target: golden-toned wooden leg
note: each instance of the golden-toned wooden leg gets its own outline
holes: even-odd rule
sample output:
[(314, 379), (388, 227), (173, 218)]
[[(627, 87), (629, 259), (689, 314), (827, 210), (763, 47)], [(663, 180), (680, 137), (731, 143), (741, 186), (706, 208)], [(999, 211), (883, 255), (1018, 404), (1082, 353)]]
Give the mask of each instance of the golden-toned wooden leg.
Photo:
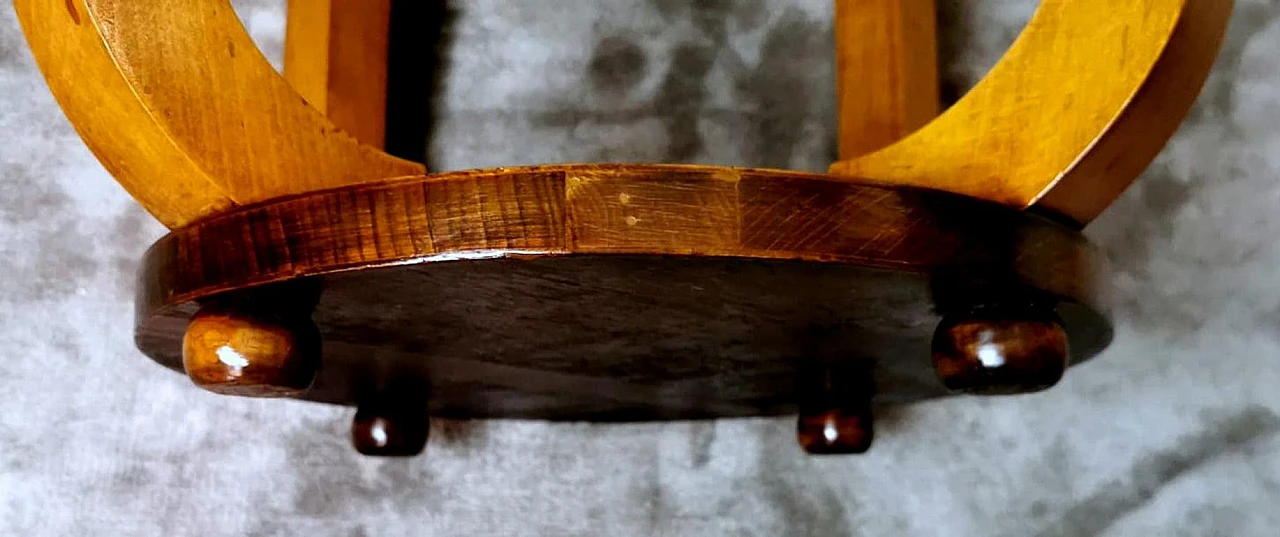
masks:
[(220, 394), (260, 397), (296, 396), (306, 391), (313, 382), (320, 363), (320, 336), (314, 323), (306, 316), (245, 306), (208, 305), (197, 312), (190, 321), (183, 339), (183, 366), (190, 379), (201, 388)]
[[(830, 170), (832, 174), (874, 178), (898, 184), (929, 187), (989, 200), (1022, 209), (1034, 206), (1082, 226), (1098, 215), (1145, 169), (1174, 131), (1194, 101), (1219, 49), (1231, 12), (1232, 0), (1151, 0), (1131, 3), (1108, 0), (1043, 0), (1027, 27), (988, 76), (943, 114), (901, 141), (867, 155), (843, 153)], [(846, 0), (852, 5), (863, 3), (908, 6), (909, 0)], [(860, 57), (840, 39), (840, 56)], [(858, 121), (850, 118), (851, 108), (842, 114), (842, 121)], [(841, 136), (850, 135), (842, 122)], [(841, 81), (842, 89), (854, 83)], [(887, 48), (883, 55), (895, 57)]]
[(387, 93), (387, 69), (391, 0), (363, 0), (356, 2), (341, 0), (289, 0), (286, 34), (284, 74), (291, 85), (313, 106), (341, 128), (366, 144), (380, 148), (384, 146)]
[(866, 452), (871, 446), (873, 439), (873, 419), (871, 404), (874, 388), (868, 372), (861, 365), (815, 367), (801, 372), (797, 383), (799, 406), (797, 438), (802, 448), (809, 454), (858, 454)]
[[(17, 0), (14, 7), (34, 55), (55, 97), (82, 138), (112, 175), (152, 214), (171, 229), (244, 204), (365, 181), (422, 174), (423, 166), (379, 152), (347, 133), (351, 123), (339, 127), (307, 103), (259, 52), (226, 0), (169, 0), (149, 2), (126, 0)], [(377, 1), (333, 2), (358, 11)], [(344, 53), (336, 55), (344, 66), (350, 63)], [(363, 89), (368, 79), (350, 82)]]
[(360, 406), (353, 421), (351, 432), (353, 445), (360, 454), (371, 456), (416, 456), (424, 450), (429, 434), (429, 419), (427, 413), (418, 405), (399, 405), (388, 402), (380, 402)]
[(989, 306), (946, 316), (936, 329), (932, 345), (932, 357), (936, 372), (948, 389), (975, 394), (1010, 394), (1034, 392), (1053, 386), (1061, 379), (1069, 362), (1067, 335), (1060, 321), (1050, 308), (1040, 306)]
[(839, 109), (839, 127), (840, 159), (847, 160), (872, 152), (899, 140), (924, 125), (936, 116), (939, 106), (935, 9), (934, 0), (836, 0), (837, 89)]

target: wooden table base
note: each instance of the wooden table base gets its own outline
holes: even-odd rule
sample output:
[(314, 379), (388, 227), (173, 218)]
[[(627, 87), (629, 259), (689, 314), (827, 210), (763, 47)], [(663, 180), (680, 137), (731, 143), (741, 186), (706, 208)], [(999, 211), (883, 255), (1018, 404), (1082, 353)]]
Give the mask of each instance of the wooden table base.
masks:
[[(187, 320), (203, 305), (201, 318), (239, 311), (261, 332), (227, 332), (224, 324), (202, 321), (200, 334), (188, 334), (188, 373), (196, 363), (223, 368), (211, 381), (239, 394), (280, 395), (252, 364), (281, 349), (280, 360), (309, 348), (302, 329), (295, 343), (277, 336), (276, 328), (313, 321), (322, 342), (314, 384), (305, 393), (282, 392), (309, 400), (384, 408), (393, 400), (446, 417), (616, 421), (708, 418), (796, 413), (801, 400), (847, 409), (842, 414), (870, 423), (858, 405), (907, 403), (950, 393), (934, 367), (941, 360), (965, 374), (963, 390), (984, 392), (975, 382), (999, 381), (993, 392), (1031, 391), (1062, 375), (1068, 343), (1072, 362), (1086, 361), (1109, 343), (1111, 330), (1098, 302), (1099, 258), (1078, 233), (1038, 217), (961, 196), (786, 172), (668, 166), (569, 166), (453, 173), (322, 192), (241, 209), (177, 230), (148, 251), (141, 280), (136, 338), (141, 350), (164, 366), (181, 370)], [(1059, 364), (1038, 354), (1029, 374), (1017, 360), (1045, 349), (1061, 349)], [(953, 337), (940, 352), (934, 333), (944, 316)], [(802, 371), (837, 371), (840, 382), (814, 382)], [(1039, 338), (1023, 346), (988, 347), (1030, 334)], [(816, 452), (841, 451), (838, 441), (812, 443)], [(840, 433), (834, 421), (817, 435)], [(1028, 375), (1036, 382), (1010, 391)]]

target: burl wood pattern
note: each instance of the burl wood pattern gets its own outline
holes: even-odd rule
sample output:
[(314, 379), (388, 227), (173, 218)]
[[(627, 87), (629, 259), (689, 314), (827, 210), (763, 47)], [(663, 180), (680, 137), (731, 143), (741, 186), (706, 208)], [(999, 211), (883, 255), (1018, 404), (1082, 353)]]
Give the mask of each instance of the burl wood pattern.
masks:
[(1068, 336), (1061, 323), (1050, 310), (1032, 306), (1013, 307), (996, 305), (985, 307), (971, 312), (951, 314), (944, 319), (936, 331), (932, 352), (935, 368), (943, 383), (951, 390), (980, 394), (1001, 394), (1033, 392), (1051, 387), (1061, 379), (1070, 361)]
[(1056, 307), (1081, 359), (1095, 355), (1111, 338), (1098, 301), (1099, 258), (1079, 234), (1049, 221), (993, 204), (940, 192), (834, 180), (821, 175), (727, 168), (622, 165), (545, 167), (450, 173), (309, 194), (244, 208), (179, 229), (154, 245), (145, 258), (138, 303), (137, 341), (146, 354), (171, 367), (178, 365), (178, 340), (197, 302), (238, 294), (264, 293), (282, 284), (308, 281), (324, 287), (313, 314), (324, 340), (324, 365), (306, 398), (350, 405), (371, 399), (391, 380), (415, 379), (430, 387), (429, 412), (442, 416), (626, 420), (758, 415), (795, 412), (796, 368), (809, 361), (867, 363), (879, 402), (903, 402), (947, 394), (933, 372), (928, 345), (940, 313), (964, 310), (989, 297), (1031, 297)]

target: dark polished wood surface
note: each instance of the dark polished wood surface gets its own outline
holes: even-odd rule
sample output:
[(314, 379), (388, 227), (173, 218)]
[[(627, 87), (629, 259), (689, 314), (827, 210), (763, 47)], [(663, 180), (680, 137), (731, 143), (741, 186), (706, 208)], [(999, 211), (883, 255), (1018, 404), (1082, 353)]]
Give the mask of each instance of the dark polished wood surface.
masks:
[(410, 379), (430, 390), (429, 411), (441, 416), (632, 420), (784, 414), (796, 411), (796, 369), (815, 362), (864, 362), (874, 378), (876, 402), (899, 403), (948, 394), (933, 370), (929, 344), (941, 315), (1011, 298), (1049, 305), (1063, 321), (1076, 363), (1094, 355), (1110, 341), (1111, 332), (1099, 300), (1103, 264), (1080, 234), (1038, 217), (961, 196), (802, 173), (686, 166), (594, 165), (527, 168), (448, 173), (320, 192), (242, 208), (175, 231), (148, 251), (141, 274), (136, 338), (141, 349), (162, 364), (180, 370), (182, 332), (199, 301), (221, 303), (301, 284), (323, 288), (312, 316), (323, 337), (323, 363), (307, 399), (346, 404), (372, 399), (387, 385)]
[(1031, 306), (987, 305), (970, 312), (957, 312), (946, 316), (935, 331), (932, 349), (935, 370), (946, 387), (954, 391), (981, 394), (1029, 393), (1052, 387), (1063, 377), (1069, 361), (1069, 343), (1067, 333), (1052, 311)]

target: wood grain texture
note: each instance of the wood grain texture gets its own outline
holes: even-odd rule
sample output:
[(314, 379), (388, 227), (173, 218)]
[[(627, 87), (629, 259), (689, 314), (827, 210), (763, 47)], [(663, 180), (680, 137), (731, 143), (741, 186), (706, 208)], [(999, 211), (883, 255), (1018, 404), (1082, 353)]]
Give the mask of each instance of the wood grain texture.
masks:
[(1018, 40), (988, 76), (954, 106), (914, 134), (878, 152), (833, 164), (831, 173), (877, 178), (898, 184), (927, 186), (995, 201), (1018, 208), (1035, 207), (1084, 225), (1109, 205), (1152, 160), (1176, 128), (1198, 94), (1220, 46), (1232, 4), (1231, 0), (1145, 0), (1122, 2), (1103, 0), (1044, 0)]
[(384, 146), (386, 131), (387, 77), (391, 0), (289, 0), (287, 10), (284, 75), (294, 89), (338, 126), (364, 143), (379, 148)]
[(929, 341), (940, 314), (1004, 296), (1032, 296), (1055, 303), (1083, 360), (1104, 348), (1111, 335), (1100, 300), (1101, 259), (1079, 234), (1035, 216), (962, 196), (792, 172), (688, 166), (613, 165), (543, 167), (455, 172), (317, 192), (242, 208), (173, 231), (148, 251), (140, 279), (137, 336), (140, 348), (164, 365), (175, 366), (174, 346), (197, 302), (261, 292), (283, 284), (315, 280), (325, 289), (313, 314), (324, 338), (325, 364), (307, 399), (357, 405), (390, 379), (414, 379), (430, 385), (433, 415), (530, 417), (561, 419), (655, 419), (793, 413), (795, 368), (808, 360), (869, 360), (881, 402), (902, 402), (946, 394), (929, 361)]
[(839, 112), (839, 153), (842, 161), (873, 152), (899, 140), (927, 123), (937, 115), (939, 104), (936, 23), (936, 8), (933, 0), (836, 0), (835, 6), (836, 71)]
[(357, 267), (400, 263), (421, 259), (511, 255), (584, 254), (702, 255), (845, 262), (929, 272), (954, 265), (998, 269), (1058, 294), (1081, 297), (1094, 282), (1077, 279), (1097, 262), (1091, 247), (1076, 234), (1061, 232), (1057, 226), (984, 202), (940, 192), (873, 183), (854, 183), (842, 178), (786, 171), (679, 165), (566, 165), (451, 172), (316, 192), (245, 207), (176, 230), (155, 244), (145, 258), (149, 270), (178, 279), (160, 284), (164, 297), (148, 297), (144, 303), (194, 300), (224, 290)]
[(81, 136), (116, 179), (157, 218), (171, 228), (238, 205), (289, 194), (423, 172), (421, 165), (391, 157), (359, 142), (309, 106), (264, 59), (225, 0), (164, 0), (143, 3), (124, 0), (19, 0), (14, 4), (31, 48), (57, 100)]
[(222, 394), (261, 397), (298, 396), (307, 390), (313, 382), (320, 364), (320, 347), (319, 334), (314, 324), (305, 316), (298, 318), (283, 318), (273, 315), (263, 315), (261, 311), (239, 311), (212, 307), (203, 309), (194, 315), (183, 338), (183, 368), (193, 383), (207, 390)]

